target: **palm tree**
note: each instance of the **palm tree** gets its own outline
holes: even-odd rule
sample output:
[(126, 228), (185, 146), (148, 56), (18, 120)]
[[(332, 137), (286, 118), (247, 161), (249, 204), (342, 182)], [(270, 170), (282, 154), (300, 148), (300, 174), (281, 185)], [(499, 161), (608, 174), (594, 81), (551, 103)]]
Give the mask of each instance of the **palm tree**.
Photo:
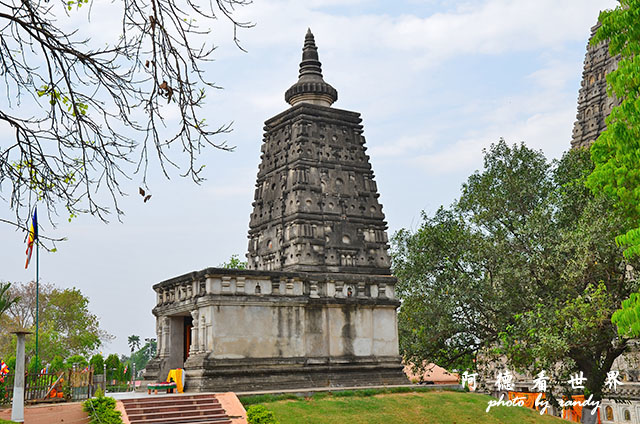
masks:
[(19, 297), (11, 298), (11, 294), (9, 290), (11, 283), (0, 283), (0, 316), (10, 308), (13, 304), (18, 302), (20, 298)]
[(132, 335), (128, 337), (128, 343), (130, 347), (131, 351), (132, 356), (133, 355), (134, 349), (139, 349), (140, 345), (140, 340), (139, 336), (135, 335)]

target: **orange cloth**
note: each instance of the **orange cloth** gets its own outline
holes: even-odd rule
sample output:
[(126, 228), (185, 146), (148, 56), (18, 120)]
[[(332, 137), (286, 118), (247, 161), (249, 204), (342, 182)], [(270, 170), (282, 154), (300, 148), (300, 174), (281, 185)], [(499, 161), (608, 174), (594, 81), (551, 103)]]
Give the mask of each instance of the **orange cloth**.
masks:
[(183, 393), (183, 383), (182, 385), (183, 378), (182, 380), (183, 369), (173, 369), (169, 371), (166, 381), (168, 382), (172, 381), (176, 383), (176, 386), (178, 393)]
[[(580, 422), (582, 414), (582, 406), (574, 405), (575, 406), (563, 408), (562, 418), (574, 422)], [(575, 395), (571, 396), (571, 400), (579, 402), (584, 402), (584, 395)], [(567, 401), (570, 399), (563, 395), (563, 401)]]
[[(583, 407), (579, 405), (576, 405), (563, 408), (562, 418), (577, 423), (581, 422), (582, 412)], [(585, 398), (584, 395), (572, 395), (570, 400), (578, 402), (584, 402)], [(600, 413), (600, 408), (598, 408), (597, 413), (598, 423), (601, 424)], [(565, 396), (562, 397), (565, 402), (570, 399)]]
[[(533, 409), (540, 409), (535, 407), (535, 402), (540, 393), (534, 392), (516, 392), (508, 391), (508, 400), (512, 400), (516, 398), (524, 398), (522, 401), (525, 407)], [(542, 395), (541, 399), (545, 399), (545, 394)]]

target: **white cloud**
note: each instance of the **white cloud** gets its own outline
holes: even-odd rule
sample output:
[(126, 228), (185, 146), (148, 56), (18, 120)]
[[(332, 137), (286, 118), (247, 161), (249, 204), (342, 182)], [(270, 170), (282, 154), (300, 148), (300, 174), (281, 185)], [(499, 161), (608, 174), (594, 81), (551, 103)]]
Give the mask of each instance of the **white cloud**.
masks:
[(554, 0), (523, 1), (501, 0), (489, 0), (481, 2), (465, 3), (450, 11), (426, 16), (402, 14), (391, 5), (387, 14), (362, 14), (358, 16), (341, 16), (318, 10), (305, 2), (284, 0), (272, 2), (256, 4), (257, 9), (247, 8), (241, 12), (262, 16), (255, 29), (246, 33), (247, 46), (289, 45), (293, 42), (299, 45), (307, 26), (311, 27), (317, 37), (321, 34), (321, 48), (334, 52), (348, 51), (360, 58), (373, 52), (411, 52), (404, 57), (421, 66), (433, 67), (445, 60), (463, 54), (494, 54), (523, 51), (541, 48), (554, 49), (568, 40), (580, 40), (584, 38), (585, 31), (593, 24), (599, 10), (616, 6), (615, 0), (578, 0), (558, 2)]
[(407, 136), (403, 136), (395, 140), (385, 143), (384, 142), (376, 144), (367, 151), (373, 157), (377, 157), (381, 159), (390, 158), (407, 155), (411, 155), (418, 151), (426, 150), (434, 145), (435, 141), (429, 134), (424, 135)]

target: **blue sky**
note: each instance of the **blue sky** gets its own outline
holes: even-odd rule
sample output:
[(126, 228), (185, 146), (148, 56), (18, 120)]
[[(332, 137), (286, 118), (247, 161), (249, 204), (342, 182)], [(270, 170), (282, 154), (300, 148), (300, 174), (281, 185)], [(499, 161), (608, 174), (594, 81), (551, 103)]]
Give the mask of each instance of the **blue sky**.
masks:
[[(432, 214), (440, 205), (449, 205), (458, 195), (460, 186), (482, 163), (482, 150), (503, 136), (510, 143), (523, 141), (554, 159), (569, 148), (587, 40), (600, 10), (615, 7), (616, 0), (479, 0), (471, 1), (263, 0), (238, 10), (238, 17), (257, 23), (255, 27), (238, 33), (246, 54), (233, 45), (231, 27), (222, 20), (214, 23), (212, 38), (218, 46), (216, 60), (205, 67), (209, 79), (225, 89), (209, 93), (204, 115), (209, 123), (233, 122), (234, 131), (223, 138), (237, 147), (234, 153), (209, 150), (202, 155), (207, 181), (199, 187), (173, 173), (170, 180), (163, 179), (155, 167), (148, 176), (153, 199), (143, 204), (136, 190), (143, 178), (137, 174), (123, 186), (130, 195), (120, 202), (126, 213), (121, 224), (114, 219), (107, 225), (92, 217), (81, 217), (68, 224), (65, 216), (58, 216), (56, 229), (44, 221), (42, 229), (49, 236), (69, 238), (58, 246), (58, 252), (41, 254), (41, 280), (62, 287), (77, 287), (91, 299), (91, 309), (101, 317), (103, 327), (117, 337), (103, 352), (127, 353), (126, 336), (155, 337), (153, 284), (180, 274), (220, 264), (234, 254), (244, 256), (264, 121), (287, 108), (283, 92), (296, 81), (306, 27), (314, 32), (326, 81), (337, 89), (340, 97), (334, 107), (362, 113), (364, 133), (389, 227), (389, 235), (401, 228), (417, 228), (422, 210)], [(0, 224), (0, 281), (27, 281), (33, 278), (33, 270), (24, 271), (24, 235)], [(97, 25), (87, 26), (96, 38), (107, 37), (113, 6), (110, 2)], [(0, 146), (11, 144), (10, 132), (0, 132)], [(12, 217), (7, 203), (1, 203), (0, 218)]]

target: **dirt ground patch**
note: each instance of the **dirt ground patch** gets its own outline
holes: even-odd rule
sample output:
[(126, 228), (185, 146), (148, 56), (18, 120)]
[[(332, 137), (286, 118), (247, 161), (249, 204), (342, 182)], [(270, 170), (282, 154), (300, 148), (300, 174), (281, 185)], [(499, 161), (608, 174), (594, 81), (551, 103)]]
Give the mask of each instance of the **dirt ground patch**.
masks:
[[(88, 414), (83, 411), (81, 402), (75, 402), (71, 403), (65, 403), (53, 405), (43, 405), (25, 406), (25, 423), (30, 424), (87, 424), (89, 420)], [(0, 410), (0, 419), (11, 420), (11, 408)]]

